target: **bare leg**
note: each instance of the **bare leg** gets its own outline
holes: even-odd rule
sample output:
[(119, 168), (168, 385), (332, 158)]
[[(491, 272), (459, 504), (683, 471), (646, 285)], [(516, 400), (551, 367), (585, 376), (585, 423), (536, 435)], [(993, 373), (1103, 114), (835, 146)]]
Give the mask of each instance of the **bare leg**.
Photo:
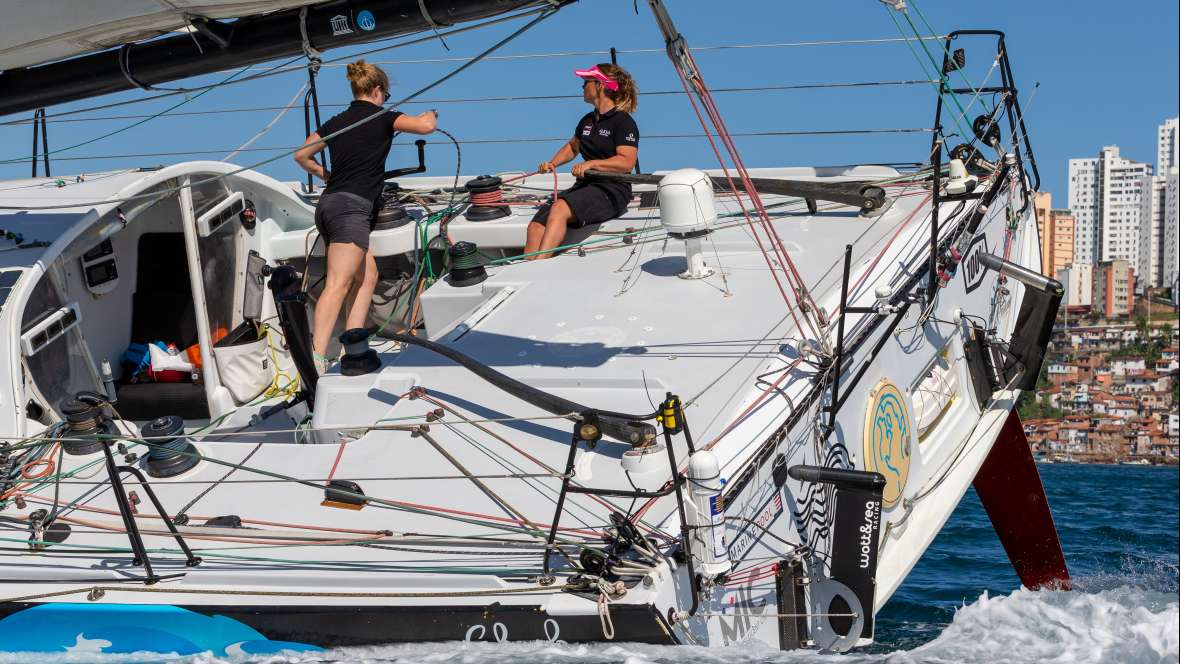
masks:
[(355, 244), (347, 243), (330, 243), (327, 249), (327, 273), (324, 287), (315, 307), (314, 322), (313, 351), (322, 357), (326, 352), (332, 332), (341, 310), (343, 303), (351, 288), (358, 270), (362, 266), (365, 256), (365, 250)]
[(532, 256), (527, 255), (537, 251), (540, 247), (545, 228), (543, 224), (531, 220), (527, 228), (526, 244), (523, 251), (528, 261), (536, 257)]
[(374, 292), (378, 279), (378, 271), (373, 254), (370, 249), (358, 269), (350, 294), (353, 298), (349, 300), (346, 322), (347, 329), (365, 327)]
[[(550, 210), (541, 243), (537, 251), (547, 251), (560, 245), (565, 236), (568, 223), (572, 216), (572, 211), (564, 200), (558, 199)], [(552, 257), (552, 253), (538, 254), (537, 259), (546, 259)]]

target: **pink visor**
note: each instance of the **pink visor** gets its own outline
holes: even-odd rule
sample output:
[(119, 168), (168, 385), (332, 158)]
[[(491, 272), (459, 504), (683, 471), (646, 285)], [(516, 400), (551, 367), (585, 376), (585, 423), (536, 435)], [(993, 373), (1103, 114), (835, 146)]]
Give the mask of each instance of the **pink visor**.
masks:
[(608, 90), (617, 91), (619, 88), (617, 81), (609, 77), (596, 66), (586, 69), (579, 69), (574, 71), (575, 75), (583, 79), (600, 81)]

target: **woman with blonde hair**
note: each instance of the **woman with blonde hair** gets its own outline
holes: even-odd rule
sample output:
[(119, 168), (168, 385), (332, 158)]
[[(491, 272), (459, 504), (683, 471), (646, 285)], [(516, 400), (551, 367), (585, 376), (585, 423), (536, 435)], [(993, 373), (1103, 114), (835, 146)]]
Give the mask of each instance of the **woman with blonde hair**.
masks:
[(582, 179), (587, 169), (628, 174), (636, 165), (638, 153), (639, 130), (631, 115), (637, 105), (637, 88), (629, 73), (616, 65), (603, 63), (584, 70), (575, 70), (575, 75), (582, 79), (583, 100), (595, 107), (579, 121), (570, 140), (563, 144), (550, 160), (539, 164), (539, 172), (550, 172), (580, 155), (584, 160), (572, 168), (571, 173), (580, 180), (572, 187), (558, 194), (555, 200), (541, 207), (528, 227), (524, 253), (529, 258), (548, 258), (553, 254), (549, 251), (561, 244), (568, 229), (601, 223), (624, 214), (632, 196), (630, 183), (611, 181), (590, 181)]
[[(327, 182), (316, 207), (315, 225), (326, 246), (327, 263), (325, 285), (315, 307), (313, 349), (317, 368), (322, 374), (332, 362), (326, 355), (332, 333), (342, 308), (346, 308), (346, 330), (364, 326), (378, 276), (377, 267), (369, 245), (369, 236), (376, 218), (377, 202), (383, 189), (385, 164), (395, 132), (430, 134), (436, 129), (437, 113), (433, 110), (414, 116), (381, 108), (390, 97), (388, 75), (377, 66), (359, 60), (347, 66), (347, 76), (354, 98), (346, 110), (328, 120), (309, 136), (293, 157), (301, 168)], [(333, 169), (331, 174), (313, 158), (327, 146)], [(323, 139), (347, 128), (341, 135)]]

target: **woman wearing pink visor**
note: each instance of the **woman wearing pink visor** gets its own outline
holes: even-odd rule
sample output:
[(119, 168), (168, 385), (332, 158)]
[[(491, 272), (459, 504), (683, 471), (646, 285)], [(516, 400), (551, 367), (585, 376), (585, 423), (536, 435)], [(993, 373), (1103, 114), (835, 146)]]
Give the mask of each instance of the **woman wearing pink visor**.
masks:
[(635, 166), (638, 152), (639, 130), (630, 114), (637, 107), (637, 89), (630, 75), (624, 69), (612, 64), (599, 64), (589, 69), (574, 71), (575, 75), (583, 79), (583, 99), (595, 108), (577, 123), (572, 138), (561, 147), (550, 160), (539, 164), (539, 172), (550, 172), (580, 155), (584, 160), (570, 170), (579, 180), (574, 186), (558, 194), (556, 200), (541, 207), (528, 227), (524, 252), (530, 258), (547, 258), (553, 255), (549, 251), (562, 244), (568, 229), (601, 223), (624, 214), (632, 197), (631, 184), (622, 182), (590, 181), (580, 179), (588, 169), (628, 174)]

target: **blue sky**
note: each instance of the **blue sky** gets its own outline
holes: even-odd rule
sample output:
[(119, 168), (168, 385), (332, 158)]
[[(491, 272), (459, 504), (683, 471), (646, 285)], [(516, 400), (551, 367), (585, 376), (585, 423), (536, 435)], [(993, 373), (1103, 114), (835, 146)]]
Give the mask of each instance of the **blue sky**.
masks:
[[(1064, 206), (1067, 158), (1094, 155), (1103, 144), (1119, 144), (1128, 157), (1154, 163), (1156, 124), (1177, 114), (1177, 3), (1160, 1), (1119, 4), (1062, 0), (963, 2), (920, 0), (918, 6), (939, 34), (959, 27), (1004, 29), (1045, 188)], [(608, 58), (604, 56), (553, 57), (481, 63), (426, 95), (429, 100), (568, 94), (575, 98), (537, 101), (473, 101), (409, 105), (405, 111), (440, 108), (440, 125), (464, 141), (512, 139), (507, 142), (466, 144), (462, 154), (464, 174), (530, 169), (551, 155), (558, 143), (534, 139), (566, 137), (586, 107), (577, 98), (580, 86), (569, 70)], [(300, 72), (212, 91), (176, 110), (212, 114), (163, 116), (111, 137), (54, 155), (54, 175), (224, 156), (272, 120), (276, 111), (220, 112), (231, 108), (280, 106), (288, 102), (305, 79)], [(668, 0), (670, 11), (693, 47), (899, 37), (897, 29), (878, 0), (826, 0), (821, 2)], [(923, 84), (859, 88), (721, 93), (717, 99), (733, 132), (925, 128), (931, 126), (935, 93)], [(905, 43), (714, 50), (697, 53), (706, 78), (713, 88), (924, 79), (924, 72)], [(662, 47), (662, 41), (644, 1), (634, 13), (632, 0), (581, 0), (506, 47), (501, 55)], [(922, 161), (928, 151), (928, 133), (738, 138), (746, 164), (756, 166)], [(644, 136), (639, 159), (645, 170), (717, 164), (703, 138), (654, 138), (658, 135), (700, 132), (684, 95), (642, 95), (637, 120)], [(449, 53), (437, 42), (367, 56), (380, 62), (473, 55), (509, 32), (513, 26), (502, 25), (448, 39)], [(619, 62), (637, 77), (642, 93), (673, 91), (680, 86), (665, 55), (657, 53), (621, 53)], [(127, 117), (79, 122), (50, 122), (50, 144), (55, 151), (119, 129), (142, 118)], [(385, 65), (393, 79), (395, 100), (449, 71), (458, 62), (396, 63)], [(0, 164), (0, 178), (28, 177), (29, 125), (0, 126), (0, 161), (26, 156), (20, 163)], [(302, 109), (296, 107), (253, 147), (293, 147), (303, 139)], [(343, 104), (350, 98), (342, 67), (326, 67), (320, 77), (321, 102)], [(969, 58), (968, 76), (978, 85), (992, 63), (993, 43), (978, 39), (964, 42)], [(449, 143), (430, 146), (427, 161), (431, 174), (453, 173), (456, 157)], [(91, 115), (134, 116), (158, 112), (179, 101), (174, 98), (95, 112)], [(287, 157), (259, 169), (283, 180), (301, 175)], [(49, 109), (50, 113), (93, 104), (148, 96), (136, 91)], [(277, 153), (260, 151), (240, 154), (234, 161), (247, 166)], [(409, 163), (411, 148), (396, 146), (389, 167)], [(138, 157), (88, 158), (150, 152), (187, 154)], [(337, 49), (326, 57), (342, 57), (349, 51)], [(196, 80), (221, 80), (225, 72)], [(916, 26), (927, 32), (911, 7)], [(339, 109), (325, 105), (326, 117)]]

